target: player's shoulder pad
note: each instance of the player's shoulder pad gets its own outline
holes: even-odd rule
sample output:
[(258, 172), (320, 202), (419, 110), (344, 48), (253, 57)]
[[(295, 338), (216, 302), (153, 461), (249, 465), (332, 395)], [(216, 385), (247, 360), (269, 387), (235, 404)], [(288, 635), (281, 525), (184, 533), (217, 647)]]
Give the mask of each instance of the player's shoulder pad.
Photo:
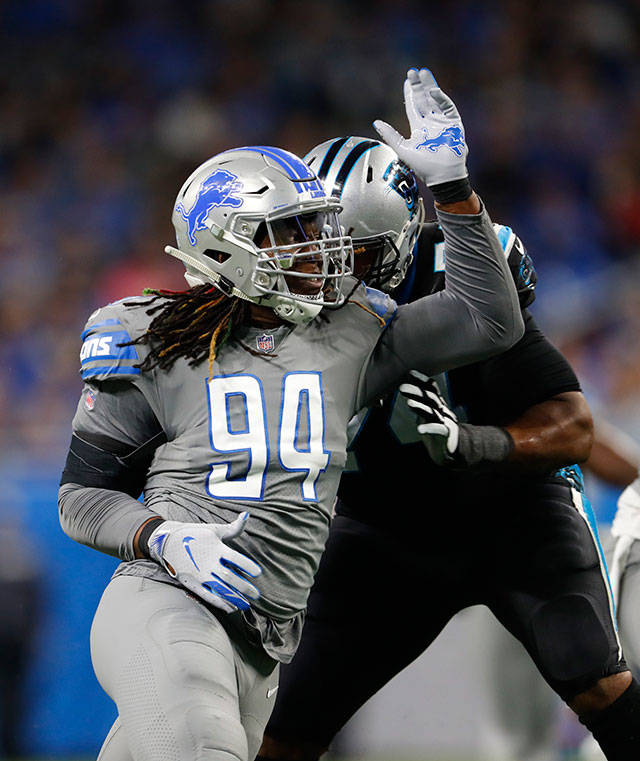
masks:
[(423, 245), (433, 245), (436, 243), (444, 241), (444, 234), (441, 227), (437, 221), (424, 222), (420, 231), (419, 242)]
[(535, 290), (537, 282), (537, 274), (532, 260), (521, 240), (509, 226), (493, 223), (494, 230), (503, 250), (518, 293), (521, 309), (528, 307), (535, 300)]
[(146, 313), (145, 306), (127, 306), (127, 302), (140, 302), (140, 297), (131, 297), (106, 305), (91, 314), (81, 335), (82, 345), (80, 356), (81, 367), (80, 372), (84, 381), (114, 379), (133, 380), (142, 373), (135, 365), (140, 363), (142, 358), (139, 352), (140, 347), (125, 345), (142, 334), (148, 326), (150, 319)]
[(397, 304), (389, 295), (379, 290), (367, 286), (361, 283), (351, 297), (349, 301), (371, 315), (378, 320), (381, 328), (386, 328), (389, 323), (393, 320), (397, 311)]

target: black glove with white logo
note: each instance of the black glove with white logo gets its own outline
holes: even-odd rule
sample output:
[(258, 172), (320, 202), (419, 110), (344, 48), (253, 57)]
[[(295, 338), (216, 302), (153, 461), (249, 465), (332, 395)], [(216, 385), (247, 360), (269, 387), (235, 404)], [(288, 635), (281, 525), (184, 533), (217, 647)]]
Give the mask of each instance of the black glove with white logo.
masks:
[(512, 451), (514, 446), (512, 437), (505, 429), (495, 426), (477, 426), (459, 422), (456, 415), (448, 406), (441, 394), (434, 380), (416, 371), (411, 371), (409, 381), (401, 385), (399, 389), (406, 399), (408, 405), (418, 416), (417, 429), (432, 460), (438, 465), (454, 468), (471, 468), (504, 462)]

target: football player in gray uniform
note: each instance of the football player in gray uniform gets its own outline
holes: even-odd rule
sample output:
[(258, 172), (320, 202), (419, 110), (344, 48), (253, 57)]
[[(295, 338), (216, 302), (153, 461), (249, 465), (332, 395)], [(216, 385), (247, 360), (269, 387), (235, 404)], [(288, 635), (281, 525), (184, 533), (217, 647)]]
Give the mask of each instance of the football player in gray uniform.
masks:
[(247, 761), (255, 757), (278, 684), (278, 662), (289, 662), (299, 642), (308, 594), (328, 532), (329, 517), (346, 457), (347, 425), (355, 413), (394, 386), (414, 367), (431, 374), (503, 351), (521, 337), (523, 328), (516, 292), (493, 225), (467, 180), (464, 132), (458, 112), (427, 70), (408, 72), (404, 98), (412, 130), (403, 147), (405, 157), (434, 193), (447, 255), (447, 289), (403, 307), (350, 277), (351, 241), (341, 233), (336, 216), (339, 208), (303, 160), (281, 149), (257, 145), (228, 151), (211, 158), (189, 177), (178, 194), (173, 214), (178, 246), (166, 249), (185, 263), (189, 291), (159, 292), (147, 299), (126, 299), (93, 312), (82, 335), (81, 372), (85, 385), (73, 424), (73, 436), (59, 494), (60, 522), (72, 539), (123, 559), (99, 604), (91, 634), (91, 652), (97, 678), (118, 707), (118, 717), (101, 750), (101, 761)]

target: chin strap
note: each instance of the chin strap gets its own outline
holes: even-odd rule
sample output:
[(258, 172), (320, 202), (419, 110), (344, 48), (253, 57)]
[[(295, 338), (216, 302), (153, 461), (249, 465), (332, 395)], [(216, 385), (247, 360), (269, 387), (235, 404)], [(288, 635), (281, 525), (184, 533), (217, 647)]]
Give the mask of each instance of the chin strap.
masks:
[(277, 296), (272, 298), (281, 302), (277, 304), (268, 304), (278, 316), (285, 320), (294, 324), (300, 324), (310, 322), (319, 314), (323, 307), (323, 304), (315, 304), (311, 302), (305, 302), (294, 300), (286, 299), (286, 301)]
[[(178, 259), (193, 269), (201, 273), (215, 286), (228, 296), (234, 296), (241, 299), (272, 308), (275, 313), (283, 320), (296, 324), (311, 322), (319, 313), (324, 305), (308, 301), (303, 301), (279, 295), (271, 295), (263, 297), (258, 301), (252, 299), (236, 287), (226, 278), (204, 264), (191, 255), (167, 244), (164, 250), (168, 254)], [(189, 272), (185, 272), (185, 279), (190, 287), (205, 284), (205, 280)]]
[[(164, 248), (164, 252), (178, 259), (192, 268), (200, 272), (208, 278), (211, 283), (217, 287), (228, 296), (234, 296), (243, 300), (252, 301), (246, 294), (234, 286), (230, 281), (189, 254), (169, 245)], [(204, 284), (205, 281), (187, 272), (184, 277), (192, 288), (195, 285)]]

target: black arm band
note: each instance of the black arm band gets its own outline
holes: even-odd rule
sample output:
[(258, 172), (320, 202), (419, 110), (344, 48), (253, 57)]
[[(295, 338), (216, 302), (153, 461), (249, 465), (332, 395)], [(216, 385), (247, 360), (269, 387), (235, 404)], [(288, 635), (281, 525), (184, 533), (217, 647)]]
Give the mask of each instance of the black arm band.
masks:
[(436, 202), (440, 204), (447, 204), (459, 202), (467, 200), (473, 192), (468, 176), (466, 178), (437, 184), (429, 187)]
[(146, 558), (150, 558), (148, 543), (150, 537), (153, 532), (160, 524), (164, 522), (164, 519), (160, 517), (156, 517), (149, 520), (142, 529), (138, 538), (138, 549)]
[(82, 438), (74, 433), (61, 479), (61, 484), (74, 483), (85, 486), (121, 491), (135, 498), (142, 492), (147, 472), (156, 449), (167, 440), (164, 432), (160, 432), (139, 446), (131, 446), (104, 436), (84, 433)]

